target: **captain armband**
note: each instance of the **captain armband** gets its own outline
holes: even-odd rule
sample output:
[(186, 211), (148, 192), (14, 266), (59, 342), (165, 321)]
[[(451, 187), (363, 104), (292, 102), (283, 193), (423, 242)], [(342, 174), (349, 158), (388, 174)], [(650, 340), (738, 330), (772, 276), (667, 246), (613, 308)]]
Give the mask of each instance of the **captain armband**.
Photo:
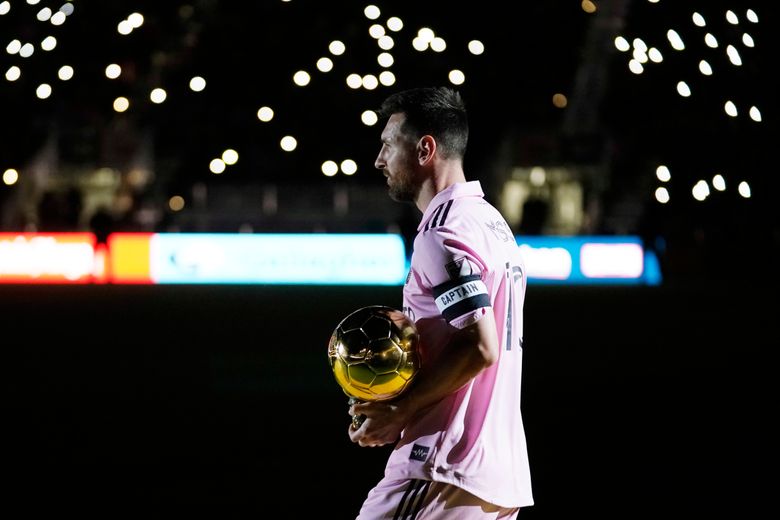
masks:
[(486, 285), (478, 274), (461, 277), (447, 282), (433, 288), (435, 300), (437, 307), (445, 319), (450, 322), (472, 311), (485, 307), (491, 306)]

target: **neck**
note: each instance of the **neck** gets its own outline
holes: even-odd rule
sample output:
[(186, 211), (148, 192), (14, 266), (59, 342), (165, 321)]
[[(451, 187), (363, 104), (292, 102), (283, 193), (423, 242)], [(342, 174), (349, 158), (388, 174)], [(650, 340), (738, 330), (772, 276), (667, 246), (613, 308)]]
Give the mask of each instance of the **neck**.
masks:
[(424, 213), (432, 200), (438, 193), (457, 183), (462, 183), (466, 182), (465, 174), (460, 161), (449, 161), (434, 168), (433, 172), (423, 183), (416, 199), (415, 203), (419, 210)]

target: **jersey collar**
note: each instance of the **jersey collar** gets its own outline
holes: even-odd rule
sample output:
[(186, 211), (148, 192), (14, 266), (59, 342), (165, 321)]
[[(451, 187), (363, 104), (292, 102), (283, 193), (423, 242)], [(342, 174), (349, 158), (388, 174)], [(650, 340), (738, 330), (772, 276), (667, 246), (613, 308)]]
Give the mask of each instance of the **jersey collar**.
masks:
[(420, 231), (431, 218), (438, 207), (449, 200), (454, 199), (472, 196), (484, 197), (484, 193), (481, 187), (480, 181), (468, 181), (464, 183), (456, 183), (448, 187), (434, 196), (425, 211), (417, 230)]

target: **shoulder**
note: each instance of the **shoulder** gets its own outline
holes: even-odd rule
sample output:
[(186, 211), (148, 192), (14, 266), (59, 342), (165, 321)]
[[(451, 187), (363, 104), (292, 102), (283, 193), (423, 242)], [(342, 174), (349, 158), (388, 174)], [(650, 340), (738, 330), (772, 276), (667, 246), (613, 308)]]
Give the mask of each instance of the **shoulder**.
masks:
[(430, 216), (424, 224), (420, 231), (421, 236), (463, 232), (467, 231), (477, 223), (484, 220), (486, 216), (495, 215), (496, 209), (481, 197), (462, 197), (448, 200), (440, 203), (430, 212)]

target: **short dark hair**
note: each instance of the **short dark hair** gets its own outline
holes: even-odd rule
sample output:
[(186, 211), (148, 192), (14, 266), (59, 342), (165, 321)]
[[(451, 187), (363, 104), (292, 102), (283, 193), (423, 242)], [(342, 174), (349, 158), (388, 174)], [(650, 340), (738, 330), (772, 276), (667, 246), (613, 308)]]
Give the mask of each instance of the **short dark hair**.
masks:
[(467, 114), (464, 102), (459, 92), (447, 87), (421, 87), (401, 91), (391, 95), (385, 99), (379, 110), (380, 117), (387, 118), (396, 113), (403, 113), (406, 118), (402, 128), (403, 132), (417, 139), (427, 134), (434, 137), (441, 149), (442, 156), (446, 158), (458, 157), (462, 159), (465, 155), (468, 139), (469, 128)]

